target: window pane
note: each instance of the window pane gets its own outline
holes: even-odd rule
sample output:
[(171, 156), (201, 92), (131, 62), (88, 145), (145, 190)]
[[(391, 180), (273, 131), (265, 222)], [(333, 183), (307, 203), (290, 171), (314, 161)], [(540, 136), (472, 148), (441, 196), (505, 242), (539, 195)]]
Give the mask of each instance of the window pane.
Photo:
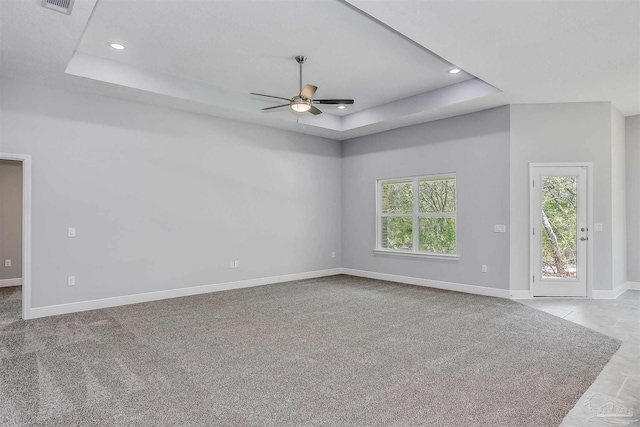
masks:
[(433, 253), (456, 254), (456, 218), (419, 218), (419, 250), (423, 252)]
[(404, 181), (402, 182), (382, 182), (382, 213), (395, 214), (409, 214), (413, 213), (413, 181)]
[(382, 230), (381, 243), (383, 248), (388, 249), (413, 250), (413, 222), (412, 218), (402, 217), (381, 217), (381, 226)]
[(577, 177), (573, 176), (543, 176), (542, 181), (542, 233), (540, 233), (542, 241), (542, 278), (562, 278), (573, 279), (577, 278)]
[(429, 213), (451, 212), (456, 212), (456, 178), (445, 178), (443, 179), (425, 179), (419, 181), (419, 204), (420, 212)]

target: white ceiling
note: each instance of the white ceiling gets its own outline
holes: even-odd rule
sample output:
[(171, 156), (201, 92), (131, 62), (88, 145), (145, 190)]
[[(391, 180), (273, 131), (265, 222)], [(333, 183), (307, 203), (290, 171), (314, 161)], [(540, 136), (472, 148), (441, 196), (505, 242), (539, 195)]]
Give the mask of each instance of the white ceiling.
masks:
[[(77, 49), (79, 52), (174, 76), (181, 77), (247, 95), (254, 92), (290, 98), (299, 92), (299, 67), (293, 56), (300, 54), (306, 55), (309, 59), (303, 68), (303, 84), (310, 83), (319, 87), (315, 98), (354, 98), (356, 103), (343, 112), (332, 106), (319, 107), (333, 114), (347, 114), (470, 79), (467, 73), (449, 74), (452, 65), (339, 1), (284, 0), (238, 1), (158, 1), (99, 0)], [(253, 110), (283, 103), (277, 100), (246, 99)], [(124, 51), (113, 50), (107, 43), (111, 41), (118, 41), (127, 47)]]
[[(40, 0), (0, 0), (0, 75), (13, 78), (246, 121), (340, 140), (511, 103), (611, 101), (626, 115), (640, 114), (640, 1), (506, 1), (488, 0), (426, 1), (381, 1), (349, 0), (353, 5), (337, 0), (256, 1), (100, 0), (89, 0), (77, 0), (71, 17), (40, 8)], [(277, 104), (248, 95), (252, 91), (290, 97), (298, 91), (298, 68), (292, 57), (298, 53), (310, 57), (304, 69), (304, 82), (319, 86), (316, 98), (353, 97), (357, 103), (343, 112), (327, 105), (322, 116), (295, 115), (286, 109), (264, 114), (258, 109)], [(446, 73), (453, 63), (469, 72), (456, 75)], [(107, 45), (116, 40), (128, 47), (123, 51), (114, 51)]]
[(626, 116), (640, 114), (640, 1), (636, 0), (458, 0), (454, 1), (444, 0), (347, 0), (351, 4), (476, 76), (500, 88), (504, 92), (494, 97), (504, 103), (540, 103), (610, 101)]

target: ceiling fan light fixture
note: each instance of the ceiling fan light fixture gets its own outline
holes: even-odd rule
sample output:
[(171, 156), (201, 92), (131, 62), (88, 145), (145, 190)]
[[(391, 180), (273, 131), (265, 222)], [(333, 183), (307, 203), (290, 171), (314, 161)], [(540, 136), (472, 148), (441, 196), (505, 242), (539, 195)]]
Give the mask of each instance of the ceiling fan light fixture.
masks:
[(294, 112), (299, 113), (303, 113), (308, 111), (311, 109), (310, 100), (305, 100), (299, 97), (295, 97), (290, 103), (290, 107)]
[(344, 105), (340, 105), (336, 108), (343, 110), (341, 109), (346, 109), (346, 106)]

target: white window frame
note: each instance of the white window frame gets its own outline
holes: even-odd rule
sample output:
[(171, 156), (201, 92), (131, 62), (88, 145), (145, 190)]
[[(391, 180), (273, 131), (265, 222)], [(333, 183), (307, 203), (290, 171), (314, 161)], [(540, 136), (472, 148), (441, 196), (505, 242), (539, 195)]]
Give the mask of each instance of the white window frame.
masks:
[[(376, 246), (373, 252), (377, 254), (440, 259), (453, 260), (459, 260), (458, 247), (458, 231), (457, 212), (458, 208), (457, 197), (458, 192), (457, 187), (458, 181), (456, 172), (439, 174), (394, 178), (378, 179), (376, 182)], [(426, 218), (428, 217), (443, 218), (447, 217), (452, 218), (456, 218), (456, 239), (455, 254), (433, 253), (419, 251), (419, 218)], [(451, 178), (455, 179), (456, 185), (456, 212), (448, 213), (423, 213), (419, 212), (419, 181), (424, 179), (431, 180), (443, 179), (444, 178)], [(398, 250), (383, 248), (382, 245), (382, 217), (408, 217), (412, 218), (413, 224), (413, 246), (412, 250)], [(406, 182), (407, 181), (413, 181), (413, 203), (414, 211), (410, 214), (382, 214), (382, 183)]]

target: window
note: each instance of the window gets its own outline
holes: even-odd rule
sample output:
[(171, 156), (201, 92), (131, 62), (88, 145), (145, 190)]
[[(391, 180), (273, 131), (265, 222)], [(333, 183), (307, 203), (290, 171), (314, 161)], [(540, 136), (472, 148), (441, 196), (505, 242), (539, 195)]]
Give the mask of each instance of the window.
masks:
[(457, 258), (456, 239), (456, 213), (457, 209), (456, 190), (456, 174), (448, 174), (421, 177), (381, 180), (377, 181), (377, 252)]

